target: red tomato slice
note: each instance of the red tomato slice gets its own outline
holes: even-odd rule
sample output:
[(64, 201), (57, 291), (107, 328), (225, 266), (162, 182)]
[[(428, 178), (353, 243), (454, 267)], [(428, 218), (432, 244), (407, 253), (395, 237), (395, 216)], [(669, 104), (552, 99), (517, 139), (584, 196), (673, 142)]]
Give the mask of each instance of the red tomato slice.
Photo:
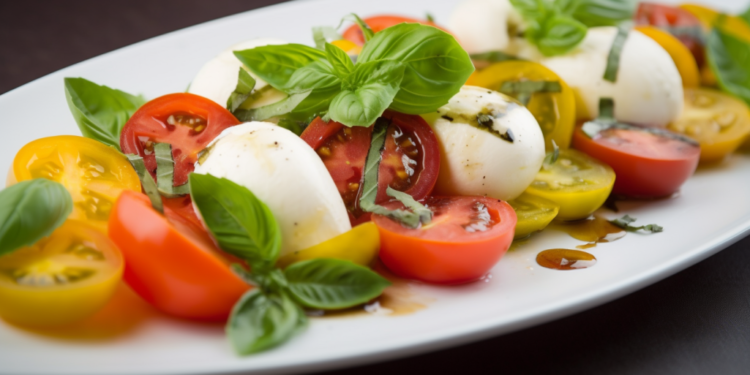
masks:
[[(483, 276), (495, 265), (508, 249), (513, 239), (517, 218), (511, 206), (505, 202), (487, 197), (429, 197), (422, 203), (433, 211), (434, 215), (432, 222), (417, 229), (406, 228), (399, 223), (383, 216), (373, 214), (373, 221), (379, 229), (381, 245), (380, 258), (389, 269), (399, 276), (440, 284), (457, 284), (473, 281)], [(393, 202), (385, 205), (389, 208), (399, 208), (402, 204)]]
[[(643, 2), (639, 4), (635, 17), (636, 25), (648, 25), (663, 29), (672, 34), (682, 42), (692, 53), (699, 67), (702, 67), (705, 63), (705, 56), (703, 43), (698, 35), (702, 32), (701, 23), (695, 16), (686, 10), (677, 7), (652, 3)], [(690, 33), (691, 28), (698, 32), (696, 33)]]
[[(420, 116), (402, 114), (389, 111), (382, 116), (392, 121), (387, 131), (386, 139), (379, 170), (377, 204), (390, 200), (386, 193), (387, 186), (407, 193), (419, 200), (428, 196), (436, 183), (440, 160), (437, 140), (431, 128)], [(352, 226), (370, 220), (370, 214), (361, 211), (358, 201), (361, 194), (363, 171), (371, 140), (372, 127), (348, 127), (333, 121), (327, 123), (317, 117), (302, 134), (301, 138), (314, 148), (323, 161), (336, 184), (349, 213)]]
[[(363, 21), (376, 33), (386, 28), (402, 23), (418, 23), (435, 27), (447, 32), (450, 33), (450, 32), (434, 23), (429, 21), (394, 15), (381, 15), (364, 18)], [(342, 36), (346, 39), (351, 41), (359, 45), (363, 45), (365, 42), (364, 36), (358, 25), (354, 24), (345, 31)]]
[(230, 264), (237, 261), (232, 257), (220, 251), (213, 243), (205, 230), (193, 222), (165, 207), (165, 217), (154, 211), (145, 195), (129, 191), (121, 193), (112, 211), (109, 221), (109, 237), (120, 249), (125, 259), (124, 279), (142, 298), (164, 312), (178, 317), (202, 320), (225, 320), (236, 302), (250, 287), (230, 270)]
[(193, 171), (199, 153), (223, 130), (240, 123), (229, 111), (212, 101), (203, 97), (186, 93), (178, 93), (163, 96), (150, 101), (137, 110), (123, 128), (120, 139), (121, 148), (124, 153), (137, 154), (143, 157), (146, 167), (155, 179), (156, 160), (153, 151), (153, 143), (171, 143), (175, 162), (174, 185), (178, 186), (186, 183), (188, 174)]
[(584, 134), (579, 125), (573, 135), (573, 147), (611, 166), (616, 175), (613, 193), (629, 196), (646, 198), (668, 196), (678, 191), (681, 185), (695, 172), (700, 156), (700, 147), (678, 139), (652, 133), (636, 129), (622, 129), (610, 128), (599, 133), (593, 139)]

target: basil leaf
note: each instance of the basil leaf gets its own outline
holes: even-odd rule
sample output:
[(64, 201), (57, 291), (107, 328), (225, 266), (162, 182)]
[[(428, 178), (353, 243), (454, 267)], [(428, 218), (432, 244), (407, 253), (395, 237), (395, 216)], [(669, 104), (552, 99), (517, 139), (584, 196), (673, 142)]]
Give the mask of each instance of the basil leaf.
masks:
[(172, 198), (189, 194), (189, 185), (186, 183), (179, 186), (174, 186), (174, 161), (172, 153), (172, 148), (171, 144), (165, 143), (156, 143), (154, 146), (154, 152), (157, 165), (156, 176), (157, 174), (157, 185), (159, 193), (169, 198)]
[(501, 51), (488, 51), (490, 52), (479, 53), (470, 55), (470, 58), (475, 61), (490, 62), (490, 63), (497, 62), (524, 60), (516, 56), (511, 55)]
[(357, 64), (378, 61), (394, 61), (402, 63), (405, 67), (403, 80), (401, 82), (400, 89), (389, 108), (402, 113), (415, 114), (430, 113), (448, 102), (460, 89), (474, 70), (473, 64), (469, 56), (451, 35), (435, 27), (412, 23), (403, 23), (385, 29), (375, 34), (373, 38), (365, 44), (357, 60)]
[(17, 183), (0, 191), (0, 256), (10, 253), (22, 247), (32, 245), (41, 239), (49, 235), (57, 228), (63, 224), (73, 209), (73, 202), (70, 194), (62, 184), (42, 178), (38, 178)]
[(281, 244), (281, 232), (278, 224), (268, 207), (256, 197), (250, 190), (227, 179), (193, 173), (189, 177), (190, 190), (193, 202), (198, 209), (205, 224), (222, 250), (248, 261), (254, 271), (259, 273), (272, 268), (279, 255)]
[(558, 160), (560, 152), (560, 149), (554, 140), (551, 140), (553, 150), (547, 153), (546, 154), (544, 159), (543, 160), (542, 168), (546, 170), (547, 169), (548, 169)]
[(325, 50), (328, 62), (332, 65), (334, 71), (339, 78), (342, 79), (350, 74), (354, 69), (354, 64), (349, 56), (341, 49), (329, 43), (325, 43)]
[(369, 41), (373, 38), (374, 34), (373, 30), (357, 15), (353, 13), (349, 15), (344, 17), (342, 21), (347, 20), (351, 20), (358, 25), (363, 35), (365, 42)]
[(258, 77), (272, 86), (277, 89), (286, 92), (287, 83), (297, 70), (306, 66), (313, 62), (318, 61), (326, 57), (324, 52), (314, 48), (299, 44), (288, 44), (284, 45), (273, 45), (263, 46), (241, 51), (235, 51), (234, 54), (246, 67)]
[(313, 39), (315, 43), (317, 49), (325, 50), (325, 44), (330, 41), (340, 40), (344, 39), (338, 32), (335, 28), (327, 26), (312, 27), (313, 35)]
[(227, 334), (236, 352), (241, 355), (245, 355), (262, 351), (279, 345), (287, 341), (307, 325), (307, 319), (303, 310), (288, 297), (283, 294), (273, 294), (265, 295), (257, 289), (253, 289), (245, 294), (234, 307), (226, 327)]
[(628, 22), (624, 22), (618, 26), (618, 31), (609, 52), (603, 79), (612, 82), (616, 82), (623, 48), (632, 27), (632, 23)]
[(429, 224), (431, 221), (433, 216), (433, 212), (429, 209), (417, 201), (409, 194), (401, 191), (396, 190), (388, 186), (386, 190), (387, 195), (399, 201), (406, 207), (412, 210), (415, 214), (419, 216), (419, 221), (423, 224)]
[(749, 24), (750, 24), (750, 8), (749, 8), (739, 15), (743, 20)]
[(239, 108), (242, 103), (250, 97), (256, 84), (256, 80), (243, 68), (240, 66), (237, 86), (228, 99), (226, 106), (229, 111), (233, 112)]
[(632, 223), (636, 221), (636, 219), (629, 216), (629, 215), (625, 215), (621, 218), (608, 221), (616, 226), (629, 232), (636, 232), (640, 230), (649, 233), (656, 233), (663, 232), (663, 227), (656, 224), (650, 224), (638, 227), (630, 225)]
[(404, 65), (391, 61), (380, 62), (358, 63), (352, 73), (345, 82), (345, 89), (334, 97), (330, 105), (328, 114), (333, 120), (348, 126), (371, 126), (377, 119), (390, 105), (399, 90), (399, 85), (404, 77)]
[(532, 38), (532, 40), (543, 54), (547, 56), (551, 56), (565, 54), (574, 48), (585, 38), (587, 31), (587, 27), (573, 18), (568, 16), (558, 14), (544, 20), (540, 25), (540, 29), (534, 34), (529, 34)]
[(562, 92), (562, 87), (559, 81), (537, 81), (523, 80), (521, 81), (507, 81), (502, 84), (499, 91), (503, 93), (514, 97), (518, 100), (525, 106), (527, 106), (533, 94), (537, 93)]
[(286, 268), (284, 272), (288, 285), (287, 289), (293, 299), (305, 307), (317, 309), (342, 309), (362, 304), (380, 295), (386, 287), (391, 284), (388, 280), (367, 268), (348, 261), (337, 259), (313, 259), (295, 263)]
[(330, 87), (340, 87), (341, 81), (330, 61), (324, 59), (313, 62), (295, 71), (290, 78), (283, 91), (289, 93), (294, 93), (314, 89), (324, 89)]
[(101, 86), (82, 78), (65, 78), (65, 92), (68, 105), (83, 136), (93, 139), (120, 150), (120, 135), (122, 128), (136, 110), (146, 102), (142, 96), (136, 96), (105, 86)]
[(716, 77), (719, 85), (722, 89), (742, 99), (750, 105), (750, 44), (730, 34), (723, 32), (718, 28), (714, 28), (709, 35), (706, 49), (709, 65)]
[(244, 110), (237, 110), (234, 114), (238, 120), (245, 122), (254, 121), (262, 121), (270, 118), (287, 114), (293, 112), (295, 108), (307, 98), (309, 97), (313, 90), (308, 90), (293, 94), (278, 102), (264, 106), (256, 108)]
[(588, 27), (607, 26), (616, 26), (622, 21), (632, 19), (637, 7), (637, 1), (633, 0), (557, 0), (555, 3), (560, 10), (565, 14), (570, 15), (577, 20)]
[(136, 172), (141, 182), (141, 184), (145, 193), (149, 199), (153, 208), (160, 213), (164, 215), (163, 202), (156, 183), (151, 175), (145, 166), (143, 158), (135, 154), (126, 154), (126, 156)]

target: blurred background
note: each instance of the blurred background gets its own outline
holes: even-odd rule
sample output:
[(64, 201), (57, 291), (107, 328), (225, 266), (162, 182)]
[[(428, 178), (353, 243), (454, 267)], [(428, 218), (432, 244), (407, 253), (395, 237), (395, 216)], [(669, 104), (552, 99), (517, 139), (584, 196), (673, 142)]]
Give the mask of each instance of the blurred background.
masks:
[[(332, 372), (336, 374), (350, 373), (375, 374), (403, 372), (438, 373), (454, 372), (471, 373), (486, 371), (515, 374), (544, 373), (566, 374), (583, 373), (628, 374), (742, 374), (750, 371), (750, 238), (746, 238), (718, 254), (690, 268), (647, 288), (615, 301), (573, 316), (507, 335), (455, 348), (399, 360)], [(224, 0), (218, 1), (174, 0), (111, 2), (87, 0), (60, 1), (0, 1), (0, 94), (61, 68), (152, 37), (225, 16), (280, 2), (271, 0)], [(11, 128), (16, 124), (4, 124), (5, 129)]]

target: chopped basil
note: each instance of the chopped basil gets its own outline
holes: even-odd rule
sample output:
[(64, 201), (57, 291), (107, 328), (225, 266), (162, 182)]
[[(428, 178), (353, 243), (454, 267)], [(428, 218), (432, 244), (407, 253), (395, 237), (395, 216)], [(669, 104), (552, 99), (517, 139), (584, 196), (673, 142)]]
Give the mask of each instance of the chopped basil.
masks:
[(273, 117), (281, 116), (289, 113), (293, 110), (312, 93), (313, 90), (309, 90), (293, 94), (278, 102), (271, 104), (262, 107), (244, 110), (242, 109), (235, 111), (234, 113), (238, 120), (247, 122), (252, 121), (261, 121), (269, 119)]
[(527, 106), (531, 98), (534, 93), (557, 93), (562, 91), (562, 87), (559, 81), (539, 81), (524, 80), (520, 81), (507, 81), (502, 84), (499, 91), (503, 93), (514, 97), (518, 100), (525, 106)]
[(164, 213), (163, 202), (156, 183), (146, 167), (142, 157), (134, 154), (126, 154), (126, 156), (138, 175), (144, 190), (150, 201), (153, 208), (162, 214)]
[(616, 82), (621, 58), (622, 50), (632, 27), (632, 22), (622, 22), (618, 27), (617, 34), (610, 49), (607, 60), (604, 76), (603, 75), (604, 80), (611, 82)]
[(242, 104), (245, 101), (250, 97), (256, 84), (256, 81), (244, 68), (240, 67), (239, 69), (238, 82), (236, 88), (230, 95), (227, 101), (226, 107), (231, 112), (235, 112)]
[(410, 195), (404, 192), (399, 191), (392, 188), (389, 185), (386, 190), (387, 195), (399, 201), (406, 207), (419, 216), (419, 219), (422, 224), (429, 224), (431, 221), (433, 216), (433, 212), (429, 209), (417, 201)]
[(171, 144), (165, 143), (154, 143), (154, 153), (157, 165), (156, 176), (157, 174), (157, 185), (159, 193), (168, 198), (172, 198), (189, 194), (189, 185), (186, 183), (179, 186), (174, 186), (174, 161), (172, 153), (172, 148)]
[(560, 149), (554, 140), (550, 141), (552, 142), (553, 151), (548, 152), (545, 156), (542, 167), (544, 169), (548, 169), (558, 160), (560, 152)]
[(509, 61), (520, 60), (524, 60), (516, 56), (511, 55), (501, 51), (491, 51), (487, 52), (471, 54), (470, 57), (473, 61), (486, 62), (491, 63)]
[(373, 38), (374, 34), (373, 30), (357, 15), (353, 13), (349, 14), (351, 15), (345, 17), (344, 19), (348, 19), (353, 21), (360, 29), (366, 42)]
[(629, 225), (636, 221), (636, 218), (633, 218), (628, 215), (624, 215), (623, 217), (613, 220), (608, 221), (616, 226), (621, 228), (629, 232), (643, 231), (647, 233), (656, 233), (663, 232), (663, 227), (656, 224), (651, 224), (640, 226), (635, 226)]

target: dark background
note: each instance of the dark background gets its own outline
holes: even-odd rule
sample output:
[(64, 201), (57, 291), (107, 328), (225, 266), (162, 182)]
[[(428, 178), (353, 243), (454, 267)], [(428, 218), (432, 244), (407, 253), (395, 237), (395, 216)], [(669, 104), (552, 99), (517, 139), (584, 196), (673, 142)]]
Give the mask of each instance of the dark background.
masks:
[[(695, 374), (715, 374), (750, 373), (750, 238), (746, 238), (718, 254), (665, 280), (618, 300), (570, 317), (507, 335), (455, 348), (400, 360), (338, 371), (333, 373), (379, 374), (406, 371), (428, 373), (458, 372), (469, 373), (484, 371), (512, 373)], [(67, 66), (142, 40), (199, 23), (278, 2), (271, 0), (240, 1), (236, 0), (208, 1), (165, 0), (93, 1), (5, 1), (0, 1), (0, 93), (4, 93), (25, 83)]]

